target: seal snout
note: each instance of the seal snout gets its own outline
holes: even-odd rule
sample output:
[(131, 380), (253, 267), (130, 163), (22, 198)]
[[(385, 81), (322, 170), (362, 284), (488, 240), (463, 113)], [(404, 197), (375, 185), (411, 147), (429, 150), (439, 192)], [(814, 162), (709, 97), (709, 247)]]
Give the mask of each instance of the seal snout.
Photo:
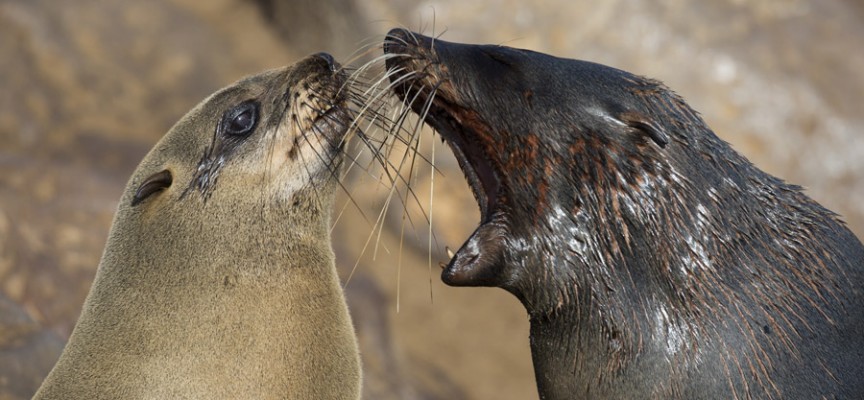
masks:
[(405, 52), (407, 47), (409, 44), (417, 45), (416, 36), (412, 33), (406, 30), (400, 28), (390, 29), (386, 36), (383, 45), (384, 54), (400, 54)]
[(327, 68), (332, 72), (336, 72), (340, 66), (335, 60), (333, 56), (328, 53), (324, 52), (318, 52), (314, 56), (322, 60), (326, 63)]
[(427, 64), (435, 58), (435, 51), (432, 38), (400, 28), (396, 28), (388, 32), (383, 43), (383, 51), (386, 56), (385, 64), (388, 69), (401, 68), (423, 70), (423, 65)]

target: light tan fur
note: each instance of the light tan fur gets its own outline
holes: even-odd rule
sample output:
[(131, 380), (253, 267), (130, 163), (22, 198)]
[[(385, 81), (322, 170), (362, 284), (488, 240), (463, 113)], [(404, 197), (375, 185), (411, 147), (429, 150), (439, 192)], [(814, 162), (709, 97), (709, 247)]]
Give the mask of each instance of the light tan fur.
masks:
[[(339, 81), (319, 83), (333, 78), (333, 71), (322, 72), (321, 60), (313, 56), (294, 65), (247, 78), (212, 95), (181, 119), (140, 163), (124, 191), (97, 274), (79, 320), (62, 355), (36, 395), (36, 399), (352, 399), (360, 398), (360, 361), (355, 335), (334, 265), (334, 256), (329, 238), (330, 213), (336, 185), (330, 161), (341, 153), (312, 128), (311, 90), (321, 92), (320, 85), (338, 88)], [(205, 193), (193, 187), (200, 159), (213, 144), (217, 125), (227, 109), (247, 99), (260, 100), (259, 123), (254, 133), (226, 157), (216, 180)], [(172, 185), (131, 207), (136, 190), (148, 176), (166, 169), (174, 175)], [(293, 160), (289, 153), (294, 146), (299, 146)], [(347, 125), (341, 125), (340, 141)]]

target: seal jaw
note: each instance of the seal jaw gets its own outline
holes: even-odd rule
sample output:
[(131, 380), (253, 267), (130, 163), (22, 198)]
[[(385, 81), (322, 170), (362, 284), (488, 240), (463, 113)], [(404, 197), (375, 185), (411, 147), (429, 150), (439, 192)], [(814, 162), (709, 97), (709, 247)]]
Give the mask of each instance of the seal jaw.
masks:
[(442, 137), (451, 149), (463, 172), (480, 209), (481, 217), (481, 224), (456, 253), (442, 273), (444, 283), (453, 286), (497, 286), (501, 283), (500, 272), (502, 249), (502, 239), (505, 234), (498, 210), (503, 187), (499, 172), (484, 150), (484, 146), (477, 139), (484, 132), (488, 132), (488, 127), (478, 117), (459, 108), (440, 104), (446, 102), (437, 97), (424, 118)]
[(502, 224), (496, 221), (482, 223), (456, 253), (442, 273), (442, 281), (446, 284), (452, 286), (502, 286), (501, 270), (503, 266), (503, 255), (504, 245), (502, 238), (505, 234)]
[(410, 98), (410, 107), (438, 132), (451, 149), (471, 189), (481, 213), (481, 224), (457, 252), (443, 272), (442, 279), (446, 284), (454, 286), (497, 286), (500, 282), (500, 270), (502, 250), (502, 239), (505, 235), (503, 220), (495, 220), (504, 189), (502, 173), (491, 155), (488, 141), (483, 139), (493, 136), (489, 124), (475, 111), (460, 105), (460, 92), (447, 77), (447, 72), (436, 68), (436, 51), (430, 38), (399, 29), (390, 30), (384, 44), (384, 52), (392, 56), (386, 60), (388, 69), (396, 71), (390, 79), (394, 84), (393, 90), (402, 101), (407, 103)]
[(480, 209), (481, 217), (480, 225), (456, 253), (442, 273), (444, 283), (453, 286), (498, 286), (500, 282), (500, 269), (503, 250), (502, 238), (506, 235), (500, 213), (497, 213), (502, 190), (500, 174), (484, 151), (482, 144), (477, 143), (478, 132), (472, 130), (466, 131), (464, 127), (488, 129), (478, 118), (464, 118), (466, 113), (462, 112), (445, 111), (434, 105), (425, 118), (441, 135), (452, 151), (463, 172)]

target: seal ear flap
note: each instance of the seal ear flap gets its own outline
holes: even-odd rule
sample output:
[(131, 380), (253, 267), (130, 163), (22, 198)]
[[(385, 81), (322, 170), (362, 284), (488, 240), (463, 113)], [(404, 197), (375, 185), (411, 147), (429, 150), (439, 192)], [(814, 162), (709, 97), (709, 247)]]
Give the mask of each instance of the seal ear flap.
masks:
[(130, 205), (134, 207), (135, 206), (153, 194), (171, 186), (173, 180), (171, 172), (168, 170), (163, 170), (148, 177), (144, 181), (137, 189)]
[(641, 113), (630, 111), (620, 113), (618, 119), (629, 127), (640, 131), (644, 133), (654, 141), (659, 147), (664, 148), (669, 142), (669, 137), (665, 130), (649, 117)]

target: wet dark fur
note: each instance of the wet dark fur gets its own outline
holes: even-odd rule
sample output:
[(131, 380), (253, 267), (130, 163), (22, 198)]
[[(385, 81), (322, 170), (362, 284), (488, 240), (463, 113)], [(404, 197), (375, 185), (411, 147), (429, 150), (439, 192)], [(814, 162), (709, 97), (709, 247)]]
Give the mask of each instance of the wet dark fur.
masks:
[(709, 398), (864, 399), (864, 273), (864, 247), (836, 215), (806, 196), (801, 189), (763, 172), (719, 139), (681, 98), (658, 82), (597, 64), (504, 47), (450, 43), (394, 29), (384, 44), (395, 92), (450, 143), (481, 206), (482, 222), (441, 275), (446, 283), (463, 286), (497, 286), (512, 292), (525, 305), (531, 320), (531, 347), (539, 392), (543, 399), (598, 398)]

